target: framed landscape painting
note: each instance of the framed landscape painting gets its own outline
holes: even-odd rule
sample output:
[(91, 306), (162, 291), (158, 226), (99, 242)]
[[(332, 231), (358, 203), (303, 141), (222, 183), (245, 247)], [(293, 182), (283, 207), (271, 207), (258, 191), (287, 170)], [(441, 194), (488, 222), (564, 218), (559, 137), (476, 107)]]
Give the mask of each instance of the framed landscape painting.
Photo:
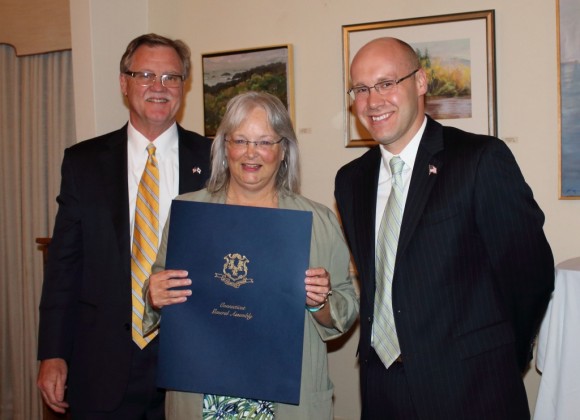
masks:
[(214, 137), (229, 100), (238, 94), (247, 91), (261, 91), (270, 93), (278, 97), (287, 108), (294, 122), (292, 45), (277, 45), (268, 47), (202, 54), (203, 84), (204, 133), (208, 137)]
[(559, 0), (558, 9), (558, 48), (560, 108), (560, 199), (580, 199), (580, 23), (578, 19), (580, 15), (580, 0)]
[(376, 38), (385, 37), (396, 37), (408, 43), (415, 49), (428, 76), (429, 89), (426, 98), (426, 113), (444, 124), (480, 134), (497, 135), (495, 64), (494, 10), (481, 11), (343, 26), (343, 60), (345, 103), (344, 111), (346, 130), (345, 146), (350, 147), (370, 146), (375, 144), (370, 135), (351, 111), (351, 98), (345, 93), (350, 87), (350, 64), (354, 55), (366, 43)]

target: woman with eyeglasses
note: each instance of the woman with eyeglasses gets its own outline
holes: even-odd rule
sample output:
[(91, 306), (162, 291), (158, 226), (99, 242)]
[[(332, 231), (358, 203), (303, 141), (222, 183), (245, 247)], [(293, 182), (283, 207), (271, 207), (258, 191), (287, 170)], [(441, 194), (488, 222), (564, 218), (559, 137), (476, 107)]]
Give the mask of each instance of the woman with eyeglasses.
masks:
[[(312, 419), (332, 419), (332, 404), (333, 386), (328, 375), (327, 351), (325, 341), (341, 336), (352, 326), (357, 316), (359, 304), (349, 272), (349, 252), (336, 217), (329, 209), (300, 195), (299, 151), (296, 137), (289, 114), (279, 99), (267, 93), (247, 92), (233, 98), (229, 103), (212, 145), (211, 176), (206, 189), (177, 197), (182, 200), (246, 206), (299, 210), (312, 212), (313, 218), (309, 269), (305, 273), (305, 319), (300, 398), (300, 405), (294, 405), (222, 396), (172, 391), (167, 392), (166, 411), (168, 419), (212, 419), (216, 418), (239, 419), (249, 418), (285, 420)], [(147, 303), (144, 329), (150, 329), (158, 326), (161, 307), (184, 302), (191, 291), (169, 289), (192, 284), (185, 271), (164, 270), (166, 253), (163, 240), (158, 257), (144, 297)]]

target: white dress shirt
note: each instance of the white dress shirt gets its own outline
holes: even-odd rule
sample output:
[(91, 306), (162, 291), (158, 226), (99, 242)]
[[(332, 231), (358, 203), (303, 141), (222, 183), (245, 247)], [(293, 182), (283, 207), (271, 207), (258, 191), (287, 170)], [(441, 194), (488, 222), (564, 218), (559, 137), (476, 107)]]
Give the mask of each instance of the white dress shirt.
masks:
[[(382, 156), (379, 176), (377, 194), (375, 230), (375, 245), (378, 237), (378, 233), (385, 208), (391, 191), (392, 183), (392, 177), (389, 162), (394, 155), (389, 152), (382, 146), (379, 146)], [(409, 189), (411, 177), (420, 141), (425, 129), (427, 121), (426, 116), (420, 128), (410, 142), (398, 156), (405, 162), (402, 174), (404, 199), (402, 211), (404, 215), (404, 209)]]
[[(164, 226), (168, 216), (171, 202), (179, 193), (179, 155), (177, 126), (175, 123), (153, 141), (156, 148), (155, 156), (159, 166), (160, 185), (159, 238), (161, 238)], [(127, 146), (128, 168), (128, 182), (129, 200), (131, 243), (132, 245), (135, 214), (136, 200), (139, 183), (148, 158), (147, 147), (151, 142), (134, 128), (129, 121), (128, 128), (128, 142)]]

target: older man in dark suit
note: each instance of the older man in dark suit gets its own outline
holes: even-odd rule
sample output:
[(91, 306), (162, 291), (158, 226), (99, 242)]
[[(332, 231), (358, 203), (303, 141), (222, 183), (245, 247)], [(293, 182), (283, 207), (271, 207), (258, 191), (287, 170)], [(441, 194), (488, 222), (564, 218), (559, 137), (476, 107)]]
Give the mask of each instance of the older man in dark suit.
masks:
[(530, 418), (522, 374), (530, 360), (533, 341), (553, 288), (553, 256), (542, 229), (544, 218), (509, 149), (497, 138), (468, 133), (441, 125), (425, 115), (424, 98), (427, 91), (427, 77), (414, 50), (399, 39), (381, 38), (368, 43), (358, 51), (351, 64), (353, 111), (379, 145), (339, 170), (336, 178), (335, 195), (345, 232), (361, 281), (361, 334), (359, 348), (362, 395), (362, 419), (477, 419), (512, 420)]
[(119, 130), (78, 144), (66, 150), (62, 166), (62, 183), (58, 200), (59, 206), (46, 271), (40, 308), (40, 325), (38, 357), (41, 361), (37, 383), (48, 406), (61, 413), (70, 408), (73, 419), (164, 419), (164, 392), (155, 386), (158, 338), (155, 333), (144, 337), (141, 330), (139, 285), (148, 275), (150, 262), (154, 260), (157, 242), (168, 214), (171, 201), (177, 194), (202, 189), (209, 174), (210, 140), (180, 127), (174, 119), (181, 106), (190, 66), (190, 51), (184, 43), (153, 34), (138, 37), (131, 42), (121, 60), (120, 87), (129, 105), (129, 123)]

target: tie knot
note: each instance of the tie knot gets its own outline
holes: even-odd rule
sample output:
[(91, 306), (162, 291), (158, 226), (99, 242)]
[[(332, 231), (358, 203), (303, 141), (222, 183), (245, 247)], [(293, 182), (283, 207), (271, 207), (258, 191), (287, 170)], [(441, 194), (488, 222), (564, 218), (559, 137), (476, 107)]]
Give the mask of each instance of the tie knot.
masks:
[(149, 157), (154, 157), (155, 155), (156, 148), (154, 144), (150, 143), (147, 147), (147, 151), (149, 155)]
[(398, 156), (393, 156), (389, 162), (389, 164), (393, 177), (401, 175), (404, 165), (404, 161)]

